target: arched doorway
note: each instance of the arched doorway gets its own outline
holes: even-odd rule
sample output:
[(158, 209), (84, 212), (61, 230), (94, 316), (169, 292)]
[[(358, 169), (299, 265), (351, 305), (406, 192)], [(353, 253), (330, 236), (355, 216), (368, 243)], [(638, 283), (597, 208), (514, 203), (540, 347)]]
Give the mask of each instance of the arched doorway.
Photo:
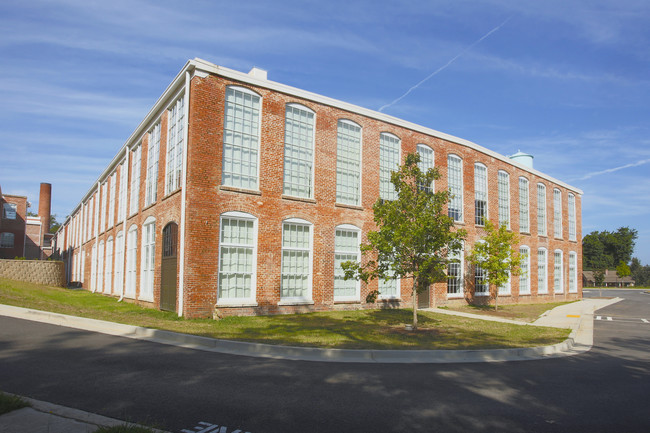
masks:
[(176, 223), (172, 222), (163, 227), (163, 244), (161, 266), (161, 285), (160, 306), (161, 310), (176, 311), (177, 295), (177, 247), (178, 227)]

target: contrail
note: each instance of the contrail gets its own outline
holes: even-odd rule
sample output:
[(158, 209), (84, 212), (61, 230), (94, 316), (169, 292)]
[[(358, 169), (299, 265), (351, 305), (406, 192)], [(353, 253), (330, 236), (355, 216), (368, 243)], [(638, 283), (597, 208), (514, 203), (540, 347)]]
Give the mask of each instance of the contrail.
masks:
[(488, 37), (493, 33), (497, 31), (509, 21), (513, 17), (509, 17), (502, 23), (484, 35), (473, 43), (467, 47), (461, 52), (450, 60), (444, 65), (432, 73), (415, 85), (402, 95), (393, 101), (389, 103), (382, 106), (378, 111), (381, 112), (385, 109), (393, 105), (401, 100), (424, 83), (445, 69), (449, 66), (456, 60), (482, 41)]
[(624, 169), (638, 166), (650, 163), (650, 159), (647, 159), (613, 168), (595, 172), (590, 173), (575, 180), (585, 180), (593, 177), (599, 175), (615, 172)]

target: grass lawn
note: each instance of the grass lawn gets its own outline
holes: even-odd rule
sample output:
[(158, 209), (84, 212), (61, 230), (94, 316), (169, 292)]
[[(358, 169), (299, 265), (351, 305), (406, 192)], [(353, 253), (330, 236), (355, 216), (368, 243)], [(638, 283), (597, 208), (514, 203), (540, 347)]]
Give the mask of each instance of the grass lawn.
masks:
[(494, 306), (475, 306), (471, 305), (453, 306), (445, 307), (445, 309), (469, 313), (493, 316), (526, 322), (533, 322), (541, 316), (546, 311), (562, 305), (571, 303), (576, 301), (570, 301), (564, 302), (537, 304), (499, 305), (498, 310), (494, 311)]
[(14, 281), (0, 278), (0, 303), (17, 306), (152, 328), (222, 339), (285, 345), (350, 349), (479, 349), (529, 347), (555, 344), (567, 338), (570, 330), (506, 324), (426, 312), (419, 312), (419, 330), (415, 332), (406, 331), (403, 325), (411, 322), (412, 311), (406, 309), (384, 310), (336, 311), (290, 315), (246, 317), (229, 317), (221, 320), (203, 319), (183, 319), (172, 313), (144, 308), (125, 302), (118, 303), (116, 299), (82, 290), (72, 290)]
[(19, 409), (30, 406), (30, 404), (21, 398), (17, 396), (11, 396), (0, 392), (0, 415)]

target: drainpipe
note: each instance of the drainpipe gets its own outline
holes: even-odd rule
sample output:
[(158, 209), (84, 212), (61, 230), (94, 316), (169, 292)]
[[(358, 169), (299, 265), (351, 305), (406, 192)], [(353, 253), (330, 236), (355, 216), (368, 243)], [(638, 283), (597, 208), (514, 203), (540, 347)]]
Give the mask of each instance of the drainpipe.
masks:
[(190, 77), (190, 72), (186, 70), (185, 77), (184, 110), (184, 137), (182, 181), (181, 202), (181, 212), (179, 250), (179, 267), (178, 312), (178, 317), (183, 316), (184, 302), (184, 284), (185, 244), (186, 205), (187, 191), (188, 150), (189, 122), (189, 109)]

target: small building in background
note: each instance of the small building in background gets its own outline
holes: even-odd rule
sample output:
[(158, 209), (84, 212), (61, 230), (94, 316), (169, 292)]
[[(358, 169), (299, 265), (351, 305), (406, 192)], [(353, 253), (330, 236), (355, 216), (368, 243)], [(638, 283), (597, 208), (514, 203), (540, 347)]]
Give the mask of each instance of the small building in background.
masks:
[[(604, 270), (605, 274), (603, 283), (602, 287), (635, 287), (635, 281), (632, 277), (628, 276), (624, 277), (618, 277), (615, 270)], [(596, 284), (594, 276), (594, 271), (583, 271), (583, 287), (596, 287)]]

